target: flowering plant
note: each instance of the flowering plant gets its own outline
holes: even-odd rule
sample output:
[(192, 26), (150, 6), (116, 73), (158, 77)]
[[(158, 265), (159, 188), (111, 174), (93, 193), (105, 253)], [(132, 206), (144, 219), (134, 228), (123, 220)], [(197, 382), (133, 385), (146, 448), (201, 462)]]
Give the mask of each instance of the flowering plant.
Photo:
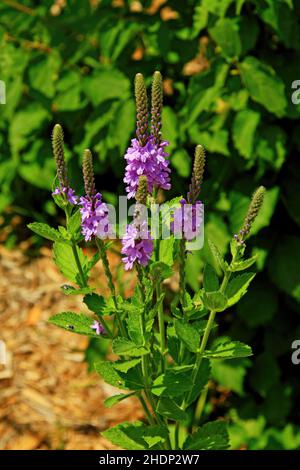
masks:
[[(214, 259), (214, 266), (206, 264), (203, 275), (203, 284), (193, 296), (187, 291), (185, 279), (187, 256), (193, 256), (193, 240), (203, 237), (204, 204), (198, 200), (204, 173), (205, 155), (202, 145), (196, 146), (193, 170), (188, 193), (164, 204), (168, 209), (160, 212), (161, 191), (170, 189), (170, 170), (165, 149), (169, 144), (161, 137), (162, 79), (159, 71), (153, 75), (150, 126), (147, 91), (142, 74), (137, 74), (135, 84), (137, 115), (136, 135), (126, 153), (125, 158), (127, 163), (124, 180), (128, 199), (135, 198), (133, 218), (123, 233), (121, 250), (125, 270), (136, 270), (137, 286), (132, 298), (123, 298), (118, 294), (107, 256), (108, 240), (116, 235), (110, 219), (111, 208), (102, 201), (102, 195), (96, 190), (91, 151), (85, 150), (83, 159), (84, 196), (78, 197), (70, 186), (64, 156), (62, 127), (58, 124), (54, 127), (52, 140), (57, 169), (57, 184), (53, 192), (54, 201), (65, 211), (66, 225), (55, 229), (45, 224), (33, 223), (29, 226), (34, 232), (54, 242), (53, 250), (55, 263), (72, 285), (64, 285), (61, 290), (68, 295), (81, 295), (91, 315), (68, 312), (58, 313), (50, 318), (50, 322), (69, 331), (111, 342), (112, 349), (118, 359), (114, 361), (98, 360), (94, 367), (106, 382), (123, 391), (109, 398), (104, 403), (109, 407), (133, 395), (138, 398), (145, 413), (145, 421), (122, 423), (102, 433), (115, 444), (126, 449), (225, 449), (230, 446), (225, 420), (210, 421), (199, 427), (199, 412), (205, 402), (212, 361), (247, 357), (252, 354), (251, 347), (241, 342), (222, 338), (211, 340), (211, 332), (216, 330), (218, 316), (241, 299), (255, 275), (248, 270), (255, 262), (255, 257), (245, 258), (245, 241), (262, 204), (265, 190), (260, 186), (253, 195), (242, 229), (232, 239), (230, 244), (231, 260), (225, 260), (214, 243), (209, 239), (209, 246)], [(107, 299), (96, 293), (89, 280), (92, 268), (101, 259), (111, 296)], [(179, 286), (171, 301), (166, 299), (166, 282), (177, 270), (179, 274)], [(97, 246), (97, 253), (91, 259), (83, 253), (82, 246), (87, 241)], [(158, 215), (156, 231), (150, 223), (156, 211)], [(166, 237), (160, 236), (168, 223), (170, 229)], [(150, 208), (152, 217), (147, 217)]]

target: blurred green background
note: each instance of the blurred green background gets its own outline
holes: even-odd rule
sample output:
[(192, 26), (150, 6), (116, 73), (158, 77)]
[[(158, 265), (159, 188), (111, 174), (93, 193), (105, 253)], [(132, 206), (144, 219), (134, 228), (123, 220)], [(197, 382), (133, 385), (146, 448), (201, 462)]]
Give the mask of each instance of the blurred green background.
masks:
[[(264, 207), (255, 224), (254, 233), (248, 244), (249, 253), (258, 255), (257, 268), (259, 272), (249, 292), (237, 307), (221, 319), (221, 333), (252, 344), (254, 359), (216, 363), (213, 373), (219, 387), (212, 389), (210, 404), (204, 412), (231, 417), (230, 429), (233, 448), (267, 449), (300, 448), (300, 414), (298, 406), (300, 367), (291, 363), (292, 341), (300, 338), (300, 207), (299, 163), (300, 131), (300, 105), (292, 104), (292, 82), (300, 78), (300, 2), (291, 0), (152, 0), (146, 1), (106, 0), (2, 1), (0, 7), (0, 79), (6, 82), (7, 104), (0, 106), (0, 206), (3, 243), (11, 248), (29, 235), (24, 226), (31, 219), (54, 221), (59, 216), (49, 194), (55, 173), (50, 140), (51, 129), (56, 122), (63, 124), (72, 183), (76, 190), (81, 190), (80, 162), (83, 149), (89, 147), (95, 155), (98, 188), (108, 202), (115, 202), (118, 194), (123, 194), (124, 152), (134, 132), (135, 113), (132, 86), (135, 73), (142, 72), (150, 83), (153, 71), (159, 69), (164, 77), (165, 107), (163, 115), (163, 136), (168, 139), (172, 172), (172, 195), (184, 194), (188, 185), (194, 146), (200, 142), (207, 149), (207, 169), (201, 197), (206, 206), (206, 232), (225, 254), (231, 236), (239, 229), (252, 191), (261, 183), (268, 189)], [(210, 255), (206, 247), (189, 261), (187, 279), (191, 289), (199, 288), (201, 266)], [(16, 214), (22, 217), (21, 229), (11, 229)]]

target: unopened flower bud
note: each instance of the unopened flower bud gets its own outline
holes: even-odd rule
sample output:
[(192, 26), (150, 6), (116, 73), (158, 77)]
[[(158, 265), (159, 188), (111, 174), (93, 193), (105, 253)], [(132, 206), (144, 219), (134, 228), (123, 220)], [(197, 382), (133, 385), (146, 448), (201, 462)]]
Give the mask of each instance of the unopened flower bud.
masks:
[(136, 131), (136, 135), (139, 142), (142, 146), (146, 145), (148, 137), (148, 101), (147, 92), (145, 84), (143, 75), (141, 73), (137, 73), (135, 79), (135, 87), (136, 109), (137, 120)]
[(83, 171), (83, 175), (85, 190), (85, 192), (88, 197), (92, 197), (95, 193), (96, 192), (95, 187), (94, 174), (93, 163), (93, 159), (91, 151), (87, 148), (84, 152), (82, 169)]
[(151, 116), (151, 133), (153, 136), (156, 144), (159, 145), (161, 140), (161, 118), (163, 102), (163, 90), (162, 77), (160, 72), (156, 71), (153, 75), (152, 88), (152, 100), (151, 105), (152, 103)]
[(205, 163), (205, 151), (203, 145), (197, 145), (195, 152), (194, 162), (191, 183), (189, 187), (189, 191), (187, 196), (188, 202), (194, 204), (196, 201), (199, 195), (203, 178)]
[(62, 127), (58, 124), (56, 124), (53, 129), (52, 136), (52, 145), (54, 157), (56, 163), (58, 180), (62, 187), (68, 187), (67, 171), (65, 163), (64, 152), (64, 138), (63, 131)]

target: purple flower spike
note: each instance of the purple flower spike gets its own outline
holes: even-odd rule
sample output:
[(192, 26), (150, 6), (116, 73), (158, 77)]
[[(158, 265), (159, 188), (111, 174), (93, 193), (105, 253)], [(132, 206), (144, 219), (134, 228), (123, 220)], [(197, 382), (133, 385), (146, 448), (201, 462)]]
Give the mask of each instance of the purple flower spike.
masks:
[(81, 197), (79, 204), (81, 206), (80, 211), (82, 218), (82, 233), (84, 236), (86, 241), (90, 241), (93, 236), (99, 235), (99, 226), (100, 224), (102, 229), (101, 232), (108, 233), (109, 224), (108, 211), (106, 204), (102, 202), (102, 195), (98, 193), (90, 197), (86, 196)]
[(198, 201), (194, 204), (188, 204), (184, 198), (180, 200), (181, 207), (180, 207), (174, 211), (174, 218), (171, 224), (171, 228), (175, 235), (179, 235), (181, 233), (184, 238), (188, 241), (191, 241), (200, 234), (202, 223), (203, 225), (203, 205), (201, 201)]
[(151, 238), (146, 222), (144, 220), (139, 228), (133, 223), (128, 225), (126, 233), (122, 240), (122, 248), (121, 253), (127, 256), (122, 258), (125, 265), (125, 270), (129, 270), (133, 268), (134, 263), (137, 262), (143, 266), (147, 265), (152, 254), (153, 250), (153, 241)]
[(63, 186), (61, 187), (56, 187), (52, 194), (53, 195), (63, 195), (65, 194), (69, 203), (73, 205), (76, 205), (78, 202), (78, 198), (75, 194), (75, 191), (71, 188)]
[(164, 140), (159, 145), (155, 144), (154, 138), (152, 135), (144, 146), (141, 146), (137, 139), (132, 139), (131, 144), (126, 153), (125, 158), (127, 162), (124, 181), (127, 185), (126, 190), (128, 199), (132, 198), (135, 196), (139, 180), (139, 176), (143, 175), (147, 176), (148, 182), (148, 191), (151, 193), (154, 187), (161, 188), (167, 190), (171, 189), (170, 180), (170, 175), (169, 161), (165, 159), (168, 155), (164, 149), (168, 144), (168, 142)]
[(101, 335), (105, 333), (105, 330), (102, 324), (96, 320), (94, 320), (94, 323), (89, 327), (94, 330), (95, 330), (95, 331), (97, 335)]

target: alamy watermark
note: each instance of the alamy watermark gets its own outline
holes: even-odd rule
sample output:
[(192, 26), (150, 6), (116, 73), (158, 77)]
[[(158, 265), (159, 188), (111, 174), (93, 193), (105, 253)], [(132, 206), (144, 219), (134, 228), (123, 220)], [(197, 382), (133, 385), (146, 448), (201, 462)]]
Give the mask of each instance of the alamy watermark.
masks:
[(6, 365), (7, 363), (7, 355), (6, 346), (4, 341), (0, 340), (0, 365)]
[(291, 357), (292, 363), (295, 365), (299, 365), (300, 363), (300, 340), (294, 340), (291, 346), (292, 349), (294, 350)]
[(292, 94), (291, 96), (291, 100), (294, 105), (298, 105), (300, 102), (300, 80), (294, 80), (291, 85), (291, 88), (295, 90)]
[(6, 86), (4, 81), (0, 80), (0, 104), (6, 104)]

